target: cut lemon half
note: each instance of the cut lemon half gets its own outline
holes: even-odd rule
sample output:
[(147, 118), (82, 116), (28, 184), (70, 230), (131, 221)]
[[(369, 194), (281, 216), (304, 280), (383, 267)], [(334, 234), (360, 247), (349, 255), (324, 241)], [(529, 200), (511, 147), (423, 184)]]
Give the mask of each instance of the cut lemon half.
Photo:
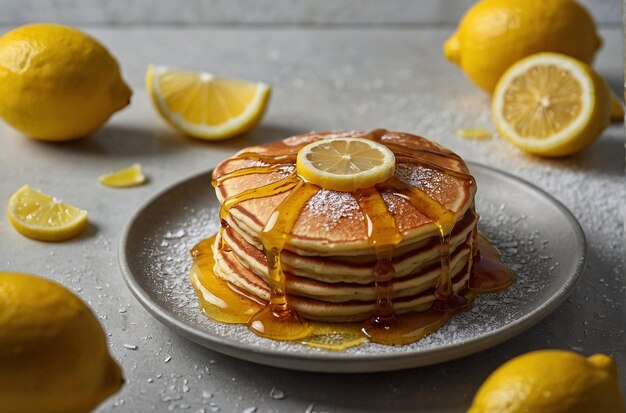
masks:
[(512, 65), (499, 80), (492, 101), (492, 114), (494, 122), (501, 135), (514, 144), (531, 153), (543, 156), (564, 156), (576, 153), (591, 145), (601, 134), (610, 121), (611, 105), (608, 89), (602, 78), (586, 64), (568, 56), (554, 53), (540, 53), (525, 58)]
[(149, 64), (146, 75), (146, 87), (154, 105), (163, 118), (170, 124), (187, 135), (198, 138), (210, 140), (226, 139), (246, 132), (256, 125), (263, 116), (269, 98), (271, 87), (265, 83), (226, 78), (203, 72), (196, 72)]
[(371, 187), (392, 177), (395, 171), (395, 157), (392, 151), (383, 145), (364, 138), (342, 138), (322, 139), (305, 146), (298, 152), (297, 161), (297, 173), (306, 181), (326, 189), (341, 191), (352, 191), (358, 189)]
[(21, 234), (33, 239), (45, 241), (62, 241), (76, 236), (87, 227), (87, 212), (74, 206), (66, 204), (55, 198), (31, 187), (25, 185), (16, 192), (10, 198), (7, 209), (9, 219), (14, 228)]
[(136, 163), (126, 168), (118, 170), (108, 174), (102, 175), (97, 179), (102, 184), (106, 186), (122, 188), (135, 186), (143, 184), (146, 180), (144, 173), (140, 164)]

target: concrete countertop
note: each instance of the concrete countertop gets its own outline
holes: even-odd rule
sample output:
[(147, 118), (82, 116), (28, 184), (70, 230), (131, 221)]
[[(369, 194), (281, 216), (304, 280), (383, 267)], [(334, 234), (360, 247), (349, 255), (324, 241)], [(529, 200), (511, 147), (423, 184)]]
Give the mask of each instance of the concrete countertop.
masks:
[[(538, 348), (574, 349), (585, 354), (601, 352), (613, 355), (619, 364), (623, 390), (626, 384), (623, 227), (624, 183), (624, 126), (613, 124), (589, 150), (569, 159), (547, 160), (527, 156), (500, 139), (469, 141), (455, 137), (456, 129), (474, 127), (490, 129), (489, 98), (471, 85), (456, 68), (444, 60), (439, 48), (451, 30), (437, 29), (259, 29), (83, 28), (105, 43), (120, 60), (125, 77), (134, 89), (133, 103), (90, 138), (66, 144), (45, 144), (24, 138), (4, 124), (0, 124), (0, 205), (6, 205), (11, 194), (26, 183), (87, 210), (92, 224), (79, 239), (57, 244), (39, 243), (16, 234), (5, 217), (0, 217), (0, 269), (35, 273), (61, 282), (89, 303), (107, 331), (113, 356), (122, 364), (127, 381), (123, 389), (99, 408), (101, 412), (191, 411), (196, 412), (320, 412), (383, 411), (464, 412), (478, 386), (491, 371), (510, 357)], [(425, 368), (379, 374), (341, 375), (296, 372), (252, 364), (212, 352), (183, 338), (151, 317), (130, 294), (119, 271), (116, 252), (121, 230), (131, 213), (152, 193), (183, 178), (208, 169), (243, 146), (268, 141), (311, 130), (370, 129), (379, 127), (417, 133), (446, 145), (467, 159), (487, 164), (527, 179), (562, 201), (580, 221), (589, 241), (588, 267), (576, 292), (554, 313), (529, 331), (500, 345), (464, 359)], [(275, 87), (268, 112), (262, 124), (245, 136), (219, 143), (206, 143), (180, 136), (160, 120), (145, 95), (143, 76), (148, 63), (158, 63), (271, 83)], [(605, 42), (595, 66), (620, 96), (623, 83), (621, 29), (602, 30)], [(146, 186), (123, 190), (104, 188), (96, 182), (99, 175), (136, 162), (142, 163), (150, 180)], [(127, 349), (124, 344), (137, 345), (136, 350)], [(277, 389), (287, 397), (275, 398)], [(444, 401), (454, 408), (441, 409)]]

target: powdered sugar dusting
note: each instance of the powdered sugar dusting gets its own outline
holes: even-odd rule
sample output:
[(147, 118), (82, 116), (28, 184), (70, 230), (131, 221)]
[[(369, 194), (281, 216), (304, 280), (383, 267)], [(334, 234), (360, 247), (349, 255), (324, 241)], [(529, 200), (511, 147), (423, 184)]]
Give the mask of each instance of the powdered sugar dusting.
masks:
[(443, 183), (445, 176), (444, 174), (433, 169), (418, 165), (414, 165), (398, 164), (396, 168), (396, 176), (402, 181), (425, 191), (432, 192), (438, 191)]
[[(559, 241), (537, 221), (530, 218), (524, 210), (524, 203), (516, 201), (514, 196), (502, 197), (497, 190), (487, 192), (477, 198), (477, 206), (481, 216), (479, 227), (501, 252), (504, 260), (518, 275), (514, 284), (502, 293), (480, 295), (471, 310), (457, 315), (443, 328), (419, 341), (406, 346), (392, 347), (369, 343), (342, 352), (345, 357), (397, 353), (418, 353), (447, 347), (493, 334), (528, 314), (559, 291), (561, 284), (553, 284), (552, 279), (558, 279), (560, 283), (570, 279), (572, 267), (569, 263), (560, 261)], [(218, 229), (218, 202), (213, 198), (197, 195), (198, 183), (193, 180), (182, 184), (189, 186), (184, 208), (168, 205), (178, 201), (176, 196), (160, 197), (153, 206), (154, 212), (149, 208), (144, 212), (148, 221), (152, 222), (150, 214), (158, 216), (160, 224), (151, 227), (138, 224), (136, 238), (143, 240), (138, 247), (140, 262), (128, 264), (139, 283), (160, 308), (191, 328), (228, 340), (235, 346), (245, 343), (254, 347), (269, 349), (277, 354), (291, 353), (307, 355), (324, 354), (325, 350), (308, 347), (297, 343), (273, 341), (256, 336), (243, 325), (220, 324), (206, 318), (200, 311), (195, 294), (188, 280), (191, 258), (188, 252), (198, 241), (215, 233)], [(329, 213), (341, 217), (355, 212), (359, 207), (349, 194), (322, 191), (310, 203), (311, 213)], [(475, 174), (479, 184), (489, 181), (488, 186), (503, 185), (497, 175), (476, 170)], [(334, 201), (348, 207), (330, 211), (325, 205), (336, 205)], [(182, 234), (182, 238), (167, 238), (168, 234)], [(540, 196), (536, 195), (534, 202), (541, 202)], [(202, 191), (208, 190), (203, 184)], [(332, 197), (340, 197), (332, 202)]]
[(347, 192), (341, 192), (321, 189), (308, 202), (305, 209), (313, 216), (325, 216), (329, 222), (335, 222), (342, 218), (352, 218), (359, 210), (359, 206), (356, 200), (352, 194)]

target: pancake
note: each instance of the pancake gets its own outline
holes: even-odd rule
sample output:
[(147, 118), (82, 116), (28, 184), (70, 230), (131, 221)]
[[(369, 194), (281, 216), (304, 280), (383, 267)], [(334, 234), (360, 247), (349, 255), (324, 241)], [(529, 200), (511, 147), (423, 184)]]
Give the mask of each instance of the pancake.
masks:
[[(222, 228), (213, 245), (214, 274), (234, 287), (235, 291), (267, 302), (271, 300), (267, 253), (263, 247), (261, 234), (269, 219), (293, 189), (293, 183), (300, 178), (295, 174), (295, 156), (300, 148), (311, 142), (332, 137), (363, 137), (381, 142), (394, 152), (396, 164), (394, 185), (386, 182), (376, 187), (402, 239), (393, 249), (390, 255), (391, 275), (385, 287), (394, 312), (398, 314), (429, 309), (438, 298), (438, 290), (443, 280), (450, 279), (452, 294), (460, 294), (466, 289), (471, 272), (475, 246), (477, 216), (474, 210), (475, 183), (462, 159), (450, 151), (422, 137), (403, 133), (377, 132), (310, 133), (263, 145), (247, 148), (216, 166), (213, 177), (218, 199), (227, 213), (222, 215)], [(368, 234), (371, 225), (357, 198), (358, 193), (333, 191), (319, 187), (298, 212), (295, 223), (289, 234), (282, 234), (287, 241), (279, 252), (282, 277), (289, 306), (303, 317), (318, 321), (345, 322), (366, 320), (376, 313), (382, 292), (374, 271), (381, 258)], [(431, 211), (416, 207), (399, 188), (412, 188), (452, 213), (449, 236), (443, 237), (443, 227), (439, 217)]]
[[(390, 147), (396, 154), (396, 177), (403, 182), (421, 190), (454, 214), (455, 222), (461, 220), (472, 206), (476, 188), (475, 181), (464, 178), (470, 174), (462, 159), (447, 149), (422, 137), (398, 132), (387, 132), (378, 138), (380, 142)], [(300, 213), (285, 249), (300, 255), (370, 255), (375, 253), (368, 241), (367, 220), (359, 206), (354, 194), (322, 189), (311, 198)], [(286, 178), (295, 171), (293, 155), (303, 146), (313, 141), (333, 137), (367, 137), (367, 132), (346, 132), (342, 133), (310, 133), (271, 143), (247, 148), (219, 164), (214, 171), (213, 177), (219, 184), (215, 190), (220, 202), (249, 190), (256, 190)], [(232, 206), (226, 222), (235, 229), (251, 244), (261, 248), (260, 234), (272, 213), (290, 192), (286, 192), (244, 201)], [(429, 217), (414, 207), (404, 198), (391, 192), (382, 193), (387, 208), (403, 237), (400, 247), (424, 238), (438, 236), (439, 230), (433, 217)], [(269, 167), (268, 163), (259, 158), (264, 156), (285, 157), (286, 162), (268, 173), (248, 174), (221, 180), (228, 174), (244, 168)], [(409, 159), (409, 155), (420, 157), (420, 162)], [(261, 155), (246, 158), (246, 154)]]
[[(337, 322), (348, 322), (361, 321), (371, 317), (376, 308), (376, 290), (373, 283), (367, 285), (344, 283), (328, 284), (315, 281), (285, 272), (286, 290), (289, 295), (289, 305), (305, 318), (318, 321)], [(435, 261), (414, 274), (394, 280), (393, 285), (394, 292), (393, 309), (398, 314), (415, 311), (422, 311), (430, 308), (435, 300), (435, 288), (441, 276), (439, 262)], [(214, 273), (220, 278), (264, 301), (269, 301), (270, 295), (267, 280), (243, 265), (232, 252), (219, 250), (219, 236), (213, 250), (215, 260)], [(466, 286), (469, 278), (468, 261), (470, 250), (467, 246), (456, 250), (451, 259), (451, 277), (454, 291), (460, 293)]]
[[(348, 256), (303, 256), (285, 249), (281, 255), (283, 270), (291, 274), (331, 283), (336, 282), (367, 283), (373, 282), (373, 276), (372, 269), (376, 262), (376, 256), (372, 255)], [(394, 253), (393, 261), (395, 272), (394, 277), (398, 278), (412, 273), (435, 259), (438, 263), (440, 259), (440, 240), (437, 236), (428, 238), (417, 243), (409, 244), (397, 249)], [(250, 243), (232, 227), (227, 227), (222, 231), (221, 235), (226, 243), (240, 262), (255, 273), (267, 279), (267, 257), (262, 249)], [(451, 241), (452, 253), (461, 244), (467, 244), (467, 239), (475, 227), (476, 219), (472, 211), (468, 211), (465, 218), (456, 225), (452, 233)]]

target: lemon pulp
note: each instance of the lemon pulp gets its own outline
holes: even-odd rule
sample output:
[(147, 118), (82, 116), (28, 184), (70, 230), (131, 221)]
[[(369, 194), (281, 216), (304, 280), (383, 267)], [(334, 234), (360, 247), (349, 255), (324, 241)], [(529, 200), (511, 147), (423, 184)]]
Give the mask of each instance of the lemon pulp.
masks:
[(305, 146), (298, 152), (297, 161), (297, 173), (305, 180), (322, 188), (341, 191), (352, 191), (358, 189), (371, 187), (393, 176), (395, 169), (395, 157), (392, 151), (382, 144), (363, 138), (342, 138), (325, 139), (311, 143)]
[(506, 122), (510, 124), (519, 136), (544, 138), (549, 137), (561, 131), (574, 121), (580, 115), (583, 105), (581, 83), (567, 70), (552, 64), (539, 64), (530, 68), (525, 72), (513, 78), (504, 93), (503, 115)]
[(118, 170), (111, 173), (100, 176), (98, 180), (102, 185), (113, 187), (130, 187), (140, 185), (144, 183), (146, 179), (140, 164), (136, 163), (129, 167)]
[(193, 137), (211, 140), (225, 139), (244, 133), (256, 125), (264, 113), (269, 97), (271, 88), (266, 83), (219, 77), (209, 73), (170, 68), (163, 66), (149, 65), (146, 75), (146, 87), (155, 107), (166, 121), (184, 133)]
[(568, 56), (554, 53), (540, 53), (521, 60), (508, 69), (498, 82), (492, 100), (492, 116), (500, 134), (514, 144), (527, 151), (541, 156), (563, 156), (575, 153), (589, 146), (597, 139), (608, 124), (611, 111), (609, 94), (605, 83), (589, 66)]
[(30, 238), (45, 241), (62, 241), (76, 236), (87, 227), (87, 212), (74, 206), (64, 203), (58, 199), (25, 185), (11, 196), (8, 204), (7, 211), (10, 222), (17, 231)]

